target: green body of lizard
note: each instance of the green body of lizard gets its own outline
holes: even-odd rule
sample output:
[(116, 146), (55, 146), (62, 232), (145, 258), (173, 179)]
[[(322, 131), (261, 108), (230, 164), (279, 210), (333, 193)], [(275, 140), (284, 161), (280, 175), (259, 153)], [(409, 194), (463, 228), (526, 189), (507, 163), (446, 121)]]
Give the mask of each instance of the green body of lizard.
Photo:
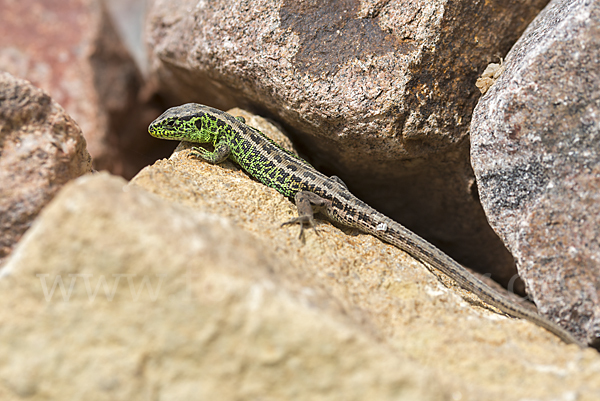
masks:
[(332, 220), (345, 225), (357, 228), (397, 247), (432, 266), (487, 303), (512, 316), (527, 319), (553, 333), (566, 342), (583, 346), (570, 332), (544, 317), (503, 296), (468, 272), (465, 268), (425, 240), (355, 197), (337, 177), (328, 177), (316, 170), (307, 162), (281, 147), (254, 128), (245, 124), (243, 120), (211, 107), (191, 103), (169, 109), (149, 125), (149, 131), (152, 136), (164, 139), (179, 140), (200, 143), (210, 143), (215, 146), (212, 152), (200, 147), (193, 148), (192, 155), (211, 163), (219, 163), (228, 158), (238, 164), (248, 173), (266, 185), (295, 200), (300, 216), (284, 224), (297, 222), (314, 226), (313, 209), (319, 211)]

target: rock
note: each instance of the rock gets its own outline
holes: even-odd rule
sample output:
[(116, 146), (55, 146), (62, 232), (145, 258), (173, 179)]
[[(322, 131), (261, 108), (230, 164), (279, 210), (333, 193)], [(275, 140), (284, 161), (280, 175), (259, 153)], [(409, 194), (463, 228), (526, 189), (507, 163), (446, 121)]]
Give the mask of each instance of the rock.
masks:
[(230, 163), (214, 166), (188, 158), (186, 149), (143, 170), (130, 184), (104, 173), (85, 176), (66, 186), (43, 211), (13, 253), (0, 278), (0, 398), (40, 400), (85, 398), (91, 400), (191, 399), (228, 400), (250, 399), (397, 400), (565, 399), (594, 400), (600, 395), (599, 354), (563, 344), (557, 338), (528, 322), (510, 319), (464, 302), (453, 290), (447, 290), (420, 264), (401, 251), (374, 238), (318, 221), (319, 236), (309, 231), (304, 244), (297, 239), (297, 227), (279, 227), (296, 212), (289, 200), (250, 178)]
[[(372, 237), (347, 228), (338, 228), (322, 220), (317, 220), (318, 235), (308, 231), (305, 243), (298, 239), (298, 227), (281, 227), (281, 223), (297, 215), (292, 203), (274, 190), (252, 179), (230, 162), (214, 166), (189, 157), (189, 143), (183, 143), (169, 160), (161, 160), (140, 172), (131, 182), (131, 186), (142, 187), (171, 202), (182, 204), (205, 213), (216, 214), (231, 221), (239, 231), (247, 232), (297, 278), (291, 280), (312, 291), (322, 289), (331, 295), (361, 330), (372, 335), (408, 360), (439, 373), (439, 380), (448, 379), (460, 388), (452, 392), (454, 399), (543, 399), (572, 394), (591, 400), (600, 396), (600, 377), (597, 371), (600, 355), (591, 349), (580, 351), (575, 346), (566, 346), (550, 334), (526, 321), (507, 318), (463, 301), (470, 296), (452, 287), (446, 288), (420, 263), (405, 253)], [(277, 267), (276, 274), (284, 273)], [(317, 332), (308, 335), (319, 337)], [(188, 238), (185, 234), (176, 237)]]
[(505, 61), (505, 71), (476, 108), (471, 128), (472, 160), (483, 205), (491, 224), (515, 257), (520, 274), (526, 282), (528, 292), (541, 312), (578, 334), (580, 338), (596, 346), (600, 345), (600, 247), (598, 240), (600, 221), (600, 66), (600, 5), (596, 1), (552, 1), (536, 19), (509, 53)]
[(48, 203), (66, 182), (91, 171), (91, 158), (86, 149), (86, 143), (78, 126), (50, 96), (26, 81), (16, 78), (5, 72), (0, 72), (0, 265), (43, 207)]
[(138, 101), (138, 93), (142, 84), (142, 78), (131, 56), (123, 45), (101, 0), (74, 0), (66, 2), (43, 2), (31, 0), (0, 2), (0, 13), (2, 20), (0, 27), (0, 69), (27, 80), (44, 90), (69, 113), (82, 129), (97, 170), (106, 169), (130, 178), (143, 166), (155, 160), (149, 154), (156, 141), (148, 137), (146, 127), (153, 117), (146, 115)]
[(339, 303), (287, 260), (274, 257), (272, 250), (222, 217), (169, 203), (136, 187), (128, 186), (124, 180), (104, 174), (84, 177), (67, 186), (42, 213), (9, 262), (0, 281), (3, 300), (0, 310), (0, 393), (3, 399), (75, 399), (82, 395), (91, 400), (203, 399), (212, 400), (265, 399), (380, 400), (445, 400), (461, 389), (380, 341), (345, 315)]
[(502, 58), (499, 63), (490, 63), (486, 68), (482, 74), (480, 78), (477, 78), (476, 85), (482, 94), (485, 94), (500, 76), (504, 70), (504, 66), (502, 64)]
[(129, 52), (135, 60), (138, 67), (144, 75), (148, 72), (148, 62), (147, 51), (143, 36), (145, 20), (145, 16), (148, 8), (148, 0), (105, 0), (107, 8), (118, 32)]
[(464, 264), (491, 273), (492, 277), (506, 285), (516, 273), (512, 258), (488, 225), (473, 189), (474, 176), (468, 160), (468, 127), (472, 110), (479, 95), (474, 81), (488, 63), (506, 52), (548, 0), (475, 2), (438, 0), (434, 2), (380, 1), (222, 1), (160, 0), (153, 3), (147, 27), (152, 70), (174, 103), (199, 102), (223, 109), (238, 106), (256, 110), (279, 121), (294, 134), (300, 149), (320, 171), (340, 176), (360, 198), (437, 244)]

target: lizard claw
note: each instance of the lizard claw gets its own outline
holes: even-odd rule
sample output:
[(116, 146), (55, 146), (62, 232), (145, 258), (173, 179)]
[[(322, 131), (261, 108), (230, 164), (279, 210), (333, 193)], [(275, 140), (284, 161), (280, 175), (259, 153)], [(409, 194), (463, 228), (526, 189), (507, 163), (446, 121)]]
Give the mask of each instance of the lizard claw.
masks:
[(289, 220), (281, 224), (281, 227), (292, 224), (300, 223), (300, 232), (298, 238), (301, 239), (303, 238), (304, 229), (304, 225), (307, 224), (311, 227), (312, 227), (316, 234), (319, 235), (314, 219), (312, 216), (300, 216)]

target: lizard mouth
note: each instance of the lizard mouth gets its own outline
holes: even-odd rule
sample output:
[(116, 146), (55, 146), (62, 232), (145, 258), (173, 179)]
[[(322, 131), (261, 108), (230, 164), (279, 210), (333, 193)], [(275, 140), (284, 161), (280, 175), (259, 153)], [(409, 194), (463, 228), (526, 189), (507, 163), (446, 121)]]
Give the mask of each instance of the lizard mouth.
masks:
[(148, 127), (148, 131), (151, 136), (156, 137), (160, 137), (159, 132), (159, 128), (152, 124)]

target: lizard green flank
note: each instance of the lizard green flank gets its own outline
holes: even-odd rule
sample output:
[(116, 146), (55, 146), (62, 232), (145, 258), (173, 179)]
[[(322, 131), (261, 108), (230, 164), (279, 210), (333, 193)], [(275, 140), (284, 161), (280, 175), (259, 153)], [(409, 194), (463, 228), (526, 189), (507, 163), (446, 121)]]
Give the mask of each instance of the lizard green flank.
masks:
[(283, 224), (300, 223), (302, 228), (306, 224), (314, 228), (313, 211), (319, 211), (330, 219), (341, 224), (357, 228), (405, 251), (421, 261), (430, 265), (455, 281), (462, 287), (478, 296), (481, 300), (509, 315), (526, 319), (550, 331), (567, 343), (573, 343), (585, 347), (571, 333), (557, 324), (529, 309), (503, 296), (471, 274), (461, 265), (429, 243), (403, 226), (374, 209), (354, 196), (339, 178), (326, 176), (316, 170), (307, 162), (281, 147), (256, 129), (245, 124), (244, 118), (236, 118), (222, 111), (203, 105), (191, 103), (169, 109), (149, 125), (149, 134), (158, 138), (212, 144), (215, 151), (209, 151), (201, 147), (193, 147), (191, 155), (214, 164), (222, 162), (228, 158), (238, 164), (249, 174), (264, 184), (295, 200), (299, 216)]

